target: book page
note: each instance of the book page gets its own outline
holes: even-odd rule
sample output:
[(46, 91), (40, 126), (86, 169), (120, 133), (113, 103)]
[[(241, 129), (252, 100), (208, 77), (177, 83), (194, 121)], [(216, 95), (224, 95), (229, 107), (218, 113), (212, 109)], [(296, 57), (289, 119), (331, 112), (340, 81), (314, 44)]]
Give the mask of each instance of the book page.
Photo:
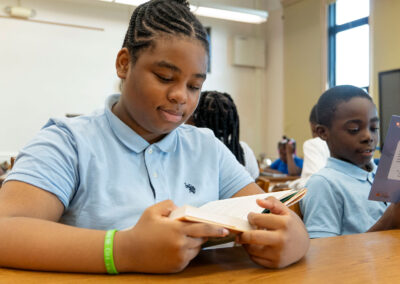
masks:
[(400, 116), (393, 115), (391, 119), (385, 140), (384, 145), (375, 177), (371, 189), (369, 196), (369, 200), (372, 200), (396, 203), (400, 201)]
[(396, 150), (394, 155), (392, 161), (388, 176), (388, 179), (397, 180), (399, 181), (400, 179), (400, 140), (397, 144)]
[(256, 203), (256, 199), (264, 199), (270, 196), (274, 196), (275, 198), (280, 199), (284, 196), (288, 194), (292, 190), (284, 191), (246, 196), (242, 197), (232, 198), (210, 202), (200, 207), (201, 209), (205, 209), (207, 212), (211, 212), (217, 214), (240, 218), (241, 219), (247, 220), (247, 215), (251, 212), (261, 213), (264, 210)]

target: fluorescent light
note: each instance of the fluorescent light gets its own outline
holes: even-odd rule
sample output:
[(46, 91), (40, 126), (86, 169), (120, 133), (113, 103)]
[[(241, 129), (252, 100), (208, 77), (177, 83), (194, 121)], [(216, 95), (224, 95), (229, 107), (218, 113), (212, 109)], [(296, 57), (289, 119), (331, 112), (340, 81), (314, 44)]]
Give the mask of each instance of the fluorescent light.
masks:
[(222, 8), (216, 7), (205, 7), (201, 6), (195, 7), (195, 6), (190, 8), (195, 15), (216, 18), (234, 21), (250, 23), (259, 24), (267, 21), (268, 14), (266, 11), (256, 10), (244, 9), (233, 7), (226, 7)]
[[(215, 4), (211, 3), (207, 3), (207, 6), (200, 6), (190, 5), (191, 11), (196, 15), (200, 16), (216, 18), (221, 19), (255, 24), (259, 24), (263, 23), (267, 21), (268, 15), (267, 11), (251, 9), (242, 8)], [(129, 5), (138, 6), (149, 1), (147, 0), (100, 0), (106, 2), (110, 2)]]
[(110, 2), (129, 5), (135, 6), (138, 6), (144, 3), (150, 1), (148, 0), (99, 0), (105, 2)]
[(129, 5), (138, 6), (146, 2), (148, 2), (148, 0), (116, 0), (113, 2), (121, 4), (125, 4)]

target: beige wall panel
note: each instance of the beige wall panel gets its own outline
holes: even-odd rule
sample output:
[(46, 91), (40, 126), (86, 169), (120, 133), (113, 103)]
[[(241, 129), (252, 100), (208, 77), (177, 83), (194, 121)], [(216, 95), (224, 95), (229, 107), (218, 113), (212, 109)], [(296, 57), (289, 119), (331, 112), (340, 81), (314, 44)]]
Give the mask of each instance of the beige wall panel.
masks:
[(324, 89), (326, 73), (323, 66), (327, 66), (324, 61), (325, 47), (322, 39), (326, 37), (324, 12), (325, 6), (324, 1), (318, 0), (302, 0), (284, 8), (284, 118), (284, 134), (285, 134), (297, 140), (298, 150), (298, 154), (302, 156), (302, 146), (303, 142), (311, 137), (308, 121), (309, 113), (311, 109)]

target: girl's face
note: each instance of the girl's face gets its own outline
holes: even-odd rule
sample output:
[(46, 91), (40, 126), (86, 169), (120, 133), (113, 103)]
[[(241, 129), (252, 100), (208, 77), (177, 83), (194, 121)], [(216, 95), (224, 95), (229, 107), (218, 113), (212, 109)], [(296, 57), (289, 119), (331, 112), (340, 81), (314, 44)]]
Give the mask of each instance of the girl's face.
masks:
[(114, 106), (113, 111), (120, 119), (150, 143), (156, 142), (188, 119), (194, 111), (197, 105), (202, 85), (206, 77), (207, 63), (207, 53), (199, 41), (190, 39), (176, 37), (172, 39), (162, 38), (155, 41), (155, 46), (139, 52), (136, 62), (132, 64), (130, 55), (127, 49), (123, 48), (118, 55), (116, 64), (118, 76), (125, 81), (122, 86), (122, 95), (119, 102)]
[(364, 98), (356, 97), (347, 102), (343, 102), (338, 104), (332, 120), (331, 127), (319, 126), (319, 131), (320, 137), (326, 141), (330, 150), (332, 157), (349, 162), (362, 168), (366, 169), (372, 158), (377, 144), (379, 140), (379, 121), (376, 108), (372, 102)]

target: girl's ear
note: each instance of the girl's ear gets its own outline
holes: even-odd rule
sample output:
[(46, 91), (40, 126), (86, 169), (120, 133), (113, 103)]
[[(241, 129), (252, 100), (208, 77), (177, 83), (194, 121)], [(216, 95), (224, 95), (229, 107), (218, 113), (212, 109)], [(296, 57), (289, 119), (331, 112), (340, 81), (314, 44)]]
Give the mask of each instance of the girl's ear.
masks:
[(129, 68), (129, 64), (131, 60), (130, 54), (127, 48), (122, 48), (118, 53), (116, 60), (116, 68), (117, 74), (120, 79), (126, 79), (128, 72)]
[(329, 130), (327, 126), (319, 124), (317, 124), (315, 130), (316, 128), (316, 132), (318, 136), (319, 137), (326, 142), (329, 136)]

